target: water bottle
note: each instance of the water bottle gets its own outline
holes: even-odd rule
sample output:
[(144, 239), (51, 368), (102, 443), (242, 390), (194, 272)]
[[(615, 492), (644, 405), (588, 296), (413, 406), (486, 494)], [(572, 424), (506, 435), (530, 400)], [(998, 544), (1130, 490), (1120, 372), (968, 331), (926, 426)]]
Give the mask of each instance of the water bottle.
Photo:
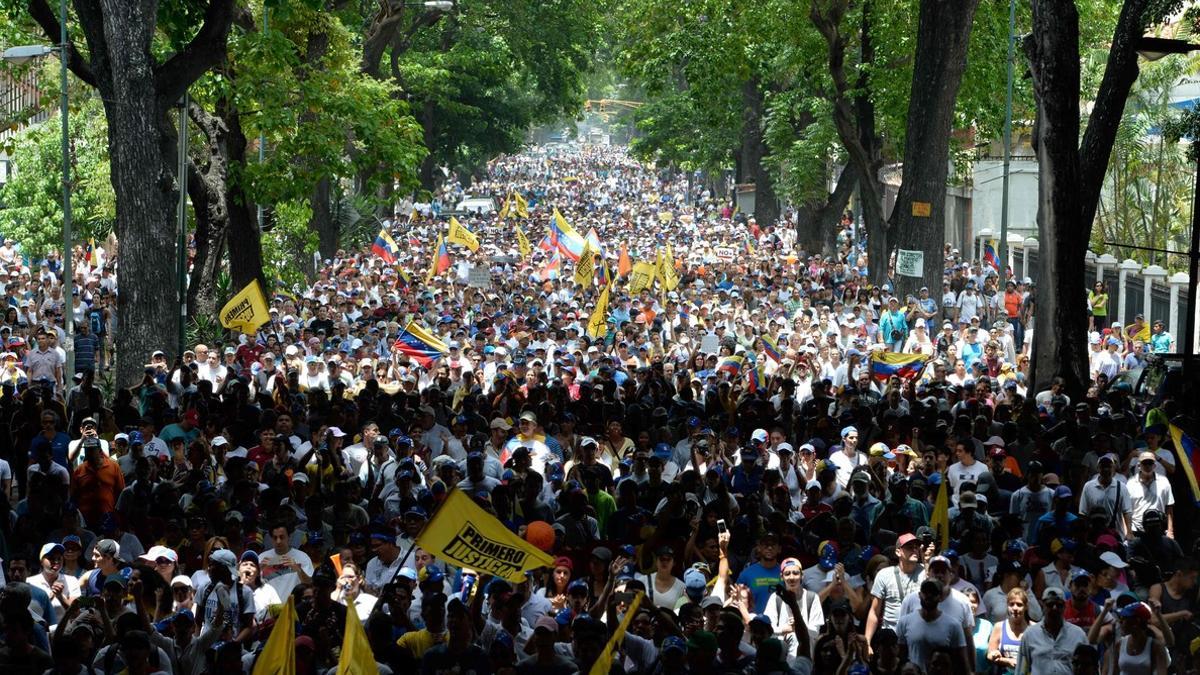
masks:
[(461, 601), (465, 604), (469, 604), (472, 591), (476, 581), (476, 576), (473, 574), (465, 574), (463, 577), (463, 584), (461, 594)]

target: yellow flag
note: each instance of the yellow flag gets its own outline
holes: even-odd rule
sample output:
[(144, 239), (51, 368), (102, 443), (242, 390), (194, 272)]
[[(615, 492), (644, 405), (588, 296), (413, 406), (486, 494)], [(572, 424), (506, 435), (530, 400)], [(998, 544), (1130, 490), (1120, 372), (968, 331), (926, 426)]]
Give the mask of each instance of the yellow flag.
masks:
[(520, 256), (524, 259), (528, 258), (532, 252), (532, 247), (521, 227), (518, 225), (516, 228), (516, 234)]
[(336, 675), (373, 675), (379, 672), (373, 652), (361, 621), (352, 604), (346, 612), (344, 635)]
[(641, 591), (638, 591), (624, 617), (606, 645), (604, 650), (594, 663), (588, 675), (609, 675), (616, 652), (620, 647), (632, 618), (636, 614), (644, 595)]
[(606, 285), (600, 295), (595, 308), (588, 321), (586, 332), (587, 336), (592, 339), (598, 339), (605, 336), (607, 332), (607, 310), (609, 299), (609, 291), (612, 285), (611, 283)]
[(945, 550), (949, 547), (950, 539), (949, 514), (949, 481), (943, 474), (932, 515), (930, 519), (930, 526), (935, 532), (935, 537), (939, 544), (939, 550)]
[(630, 278), (629, 287), (630, 293), (635, 294), (651, 287), (656, 279), (658, 266), (654, 263), (644, 262), (638, 262), (633, 267)]
[(510, 198), (506, 198), (498, 214), (499, 219), (503, 220), (508, 218), (510, 211)]
[(473, 252), (479, 249), (479, 243), (477, 237), (467, 228), (460, 223), (453, 215), (450, 220), (450, 225), (446, 240), (447, 243), (459, 244), (464, 246)]
[(524, 580), (526, 571), (552, 566), (553, 558), (507, 529), (501, 522), (478, 506), (461, 490), (456, 489), (451, 491), (445, 502), (417, 537), (417, 546), (458, 566), (490, 574), (516, 584)]
[(522, 218), (529, 219), (528, 205), (527, 201), (519, 192), (513, 192), (512, 197), (515, 203), (515, 213)]
[[(295, 634), (296, 614), (293, 596), (289, 595), (287, 601), (277, 619), (262, 651), (254, 664), (252, 675), (294, 675), (296, 671), (295, 648)], [(348, 613), (354, 613), (352, 607)]]
[(222, 325), (226, 328), (249, 334), (255, 333), (258, 328), (270, 320), (266, 299), (257, 278), (248, 284), (222, 307), (219, 316)]
[(670, 244), (668, 242), (665, 253), (660, 259), (658, 275), (666, 291), (673, 291), (679, 284), (679, 277), (675, 267), (674, 258)]
[(576, 264), (574, 278), (574, 283), (587, 288), (592, 285), (595, 272), (595, 255), (588, 245), (585, 245), (583, 252)]

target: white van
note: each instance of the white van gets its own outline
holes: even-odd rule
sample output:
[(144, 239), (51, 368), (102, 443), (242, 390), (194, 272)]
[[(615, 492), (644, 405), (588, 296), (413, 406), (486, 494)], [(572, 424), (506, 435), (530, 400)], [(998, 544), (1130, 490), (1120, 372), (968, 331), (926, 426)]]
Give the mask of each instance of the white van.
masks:
[(466, 213), (480, 215), (490, 215), (497, 210), (496, 205), (493, 199), (489, 197), (468, 197), (459, 203), (455, 210), (459, 213)]

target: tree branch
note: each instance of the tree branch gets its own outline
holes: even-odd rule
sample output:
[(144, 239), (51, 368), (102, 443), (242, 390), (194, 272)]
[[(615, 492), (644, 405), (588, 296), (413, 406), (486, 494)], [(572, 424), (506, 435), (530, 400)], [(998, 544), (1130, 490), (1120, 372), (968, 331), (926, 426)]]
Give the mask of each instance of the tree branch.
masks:
[(1150, 0), (1125, 0), (1114, 34), (1105, 70), (1079, 151), (1079, 168), (1081, 218), (1080, 223), (1086, 234), (1090, 235), (1103, 182), (1129, 93), (1139, 74), (1136, 40), (1141, 36), (1145, 27), (1145, 14)]
[[(31, 16), (52, 43), (58, 44), (61, 39), (61, 26), (58, 16), (49, 6), (46, 0), (29, 0), (28, 9)], [(72, 41), (68, 40), (67, 55), (68, 68), (82, 81), (93, 87), (98, 87), (97, 81), (90, 64), (85, 60)]]
[(165, 108), (175, 104), (193, 82), (226, 57), (227, 39), (234, 16), (235, 0), (210, 0), (203, 23), (198, 33), (184, 48), (155, 68), (154, 75), (159, 107)]

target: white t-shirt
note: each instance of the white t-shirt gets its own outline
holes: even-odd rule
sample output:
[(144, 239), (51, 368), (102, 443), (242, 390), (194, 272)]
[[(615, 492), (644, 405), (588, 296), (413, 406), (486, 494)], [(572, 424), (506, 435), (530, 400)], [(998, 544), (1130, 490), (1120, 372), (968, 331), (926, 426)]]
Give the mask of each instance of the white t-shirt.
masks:
[(843, 450), (838, 450), (829, 454), (828, 461), (833, 464), (836, 469), (836, 479), (839, 486), (843, 488), (847, 487), (850, 476), (854, 469), (860, 466), (866, 466), (868, 463), (868, 458), (866, 454), (856, 450), (853, 456), (848, 457)]
[[(26, 583), (41, 589), (49, 595), (51, 606), (53, 610), (53, 616), (44, 618), (49, 626), (55, 626), (61, 621), (66, 609), (60, 601), (50, 590), (52, 583), (48, 582), (41, 572), (26, 579)], [(81, 591), (78, 579), (67, 574), (59, 573), (56, 581), (62, 581), (64, 588), (64, 596), (69, 600), (79, 597)]]
[(956, 505), (961, 483), (968, 482), (977, 483), (979, 476), (988, 471), (987, 467), (983, 462), (975, 461), (968, 467), (961, 462), (957, 462), (949, 466), (947, 470), (952, 490), (952, 500)]
[(300, 581), (299, 575), (293, 571), (290, 566), (284, 564), (284, 559), (288, 558), (300, 565), (305, 574), (311, 576), (314, 572), (314, 566), (308, 555), (302, 551), (293, 548), (281, 555), (276, 553), (273, 549), (260, 554), (260, 574), (262, 579), (274, 587), (279, 597), (284, 598), (288, 597)]
[(653, 579), (657, 575), (655, 573), (650, 575), (636, 574), (635, 579), (642, 582), (646, 588), (646, 592), (656, 607), (667, 609), (673, 611), (677, 602), (685, 592), (686, 588), (681, 579), (673, 576), (673, 583), (670, 589), (665, 592), (659, 590), (655, 585)]

